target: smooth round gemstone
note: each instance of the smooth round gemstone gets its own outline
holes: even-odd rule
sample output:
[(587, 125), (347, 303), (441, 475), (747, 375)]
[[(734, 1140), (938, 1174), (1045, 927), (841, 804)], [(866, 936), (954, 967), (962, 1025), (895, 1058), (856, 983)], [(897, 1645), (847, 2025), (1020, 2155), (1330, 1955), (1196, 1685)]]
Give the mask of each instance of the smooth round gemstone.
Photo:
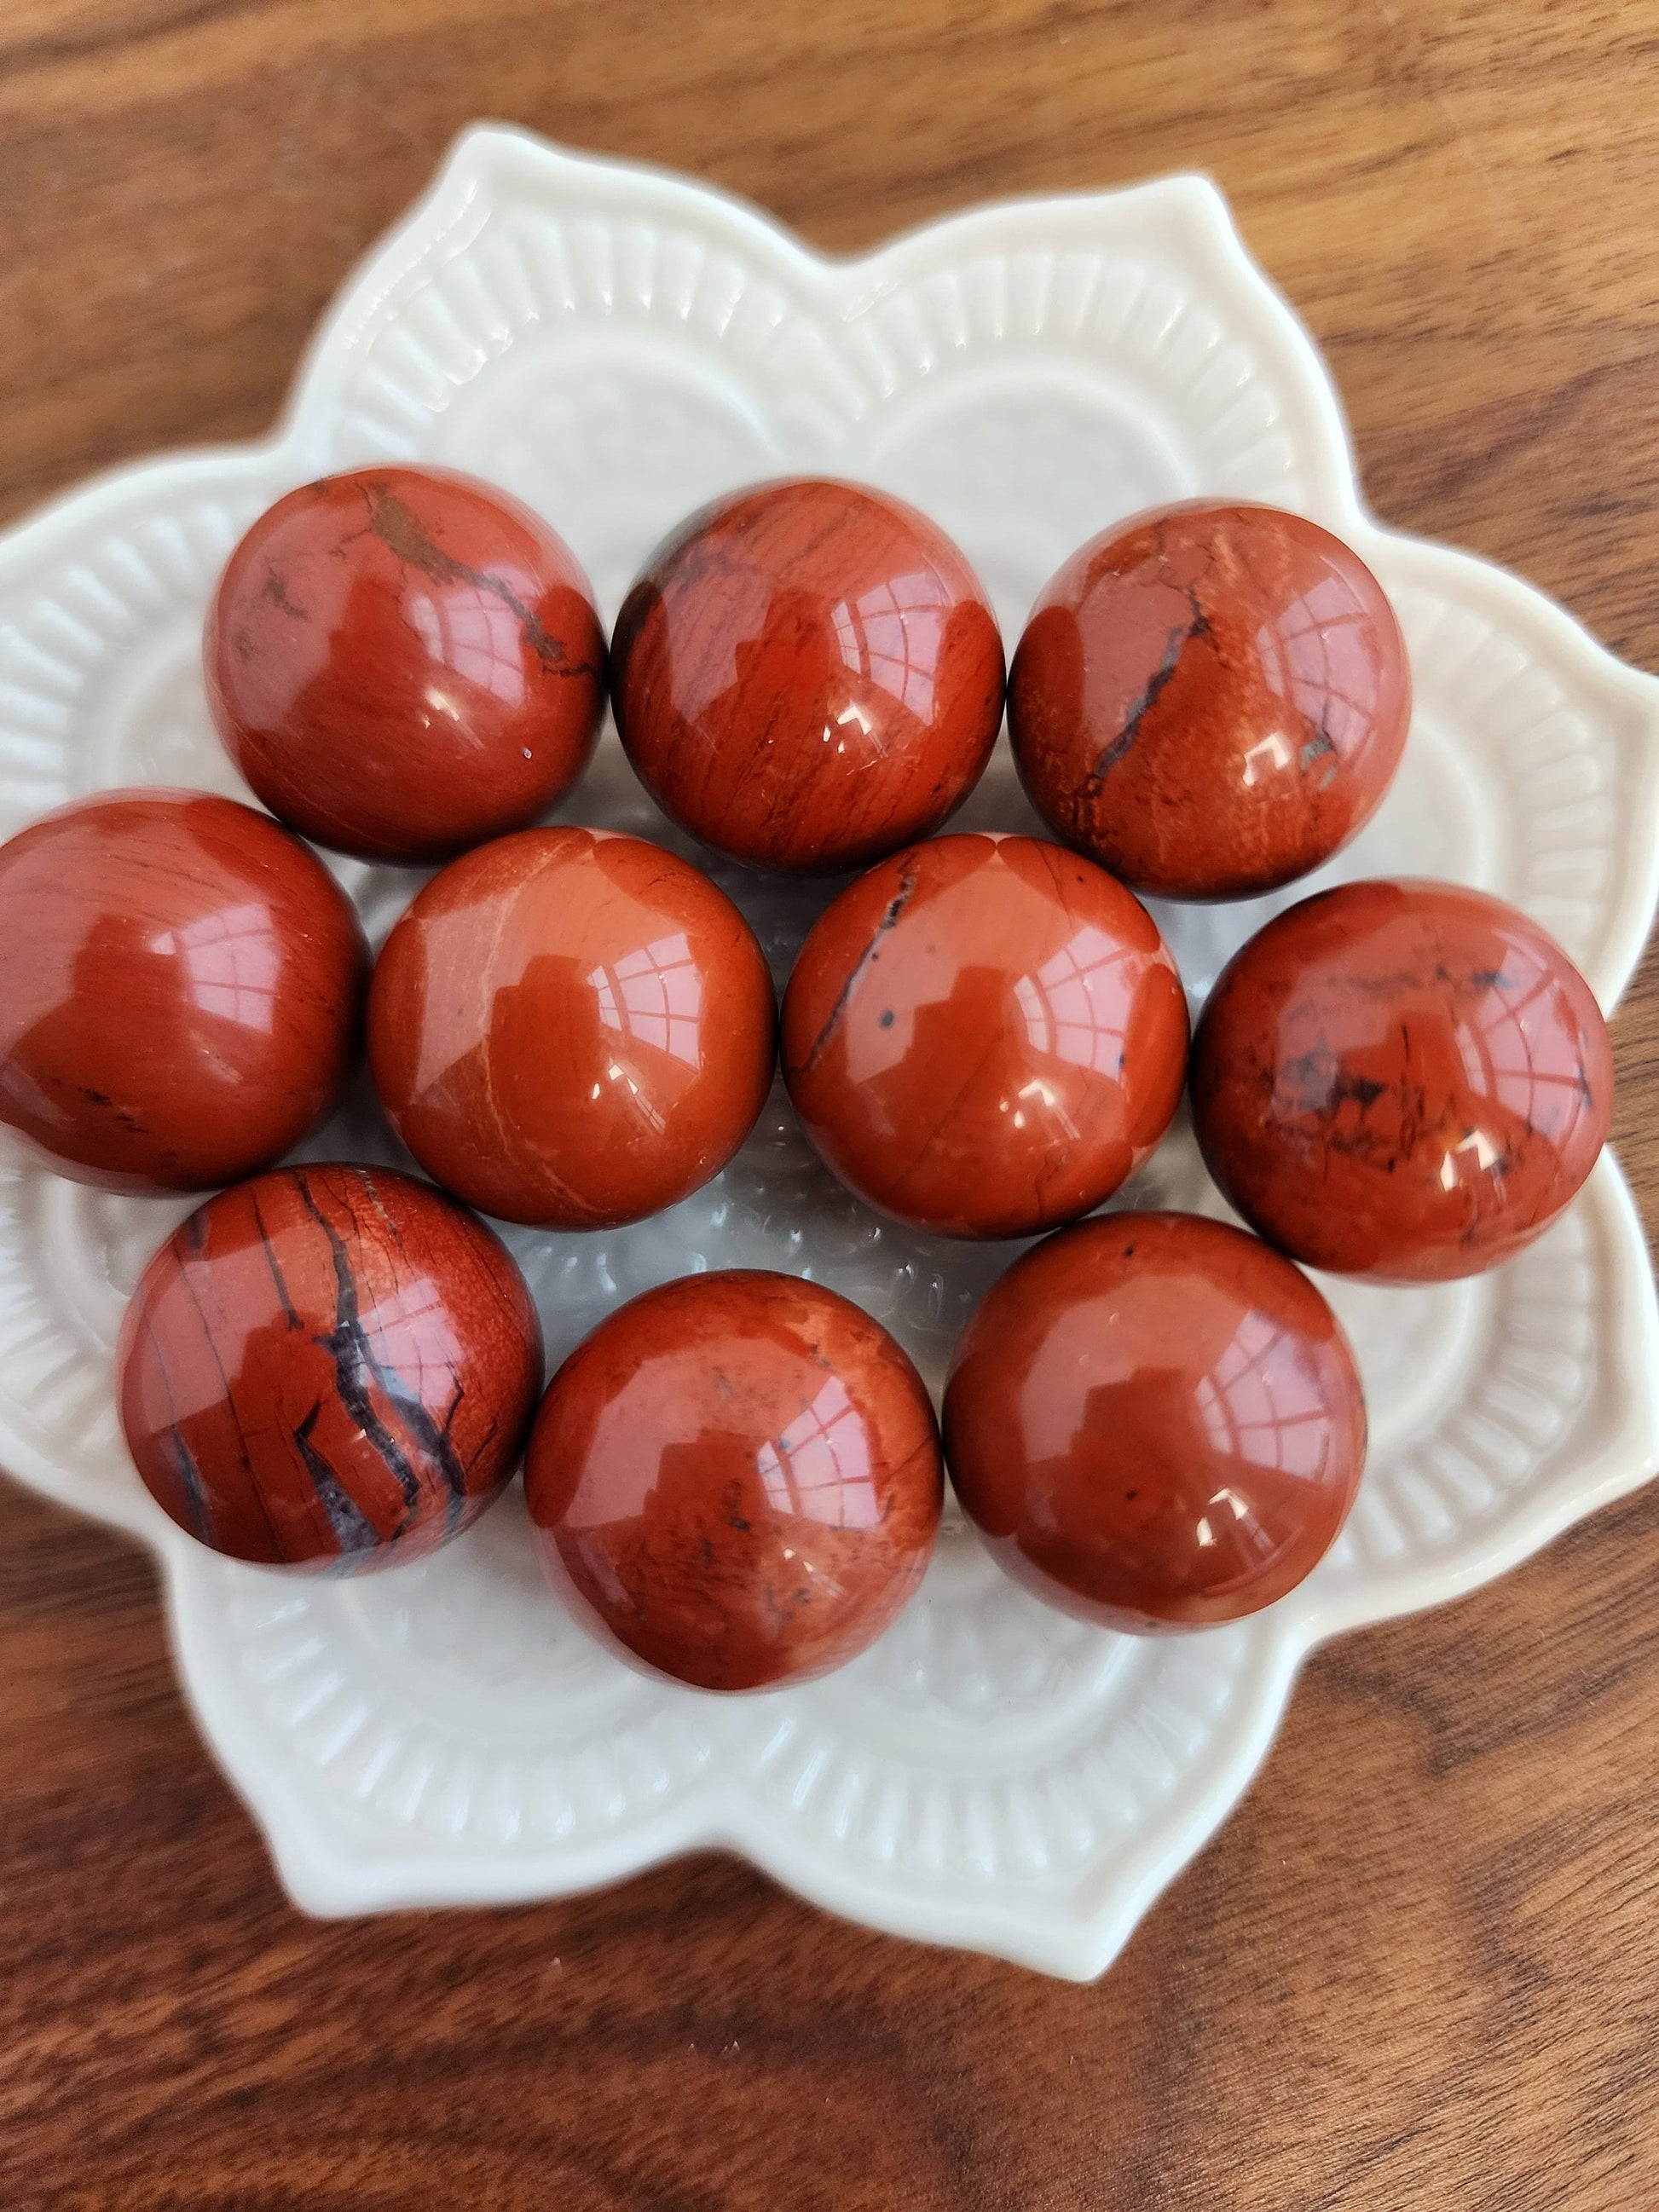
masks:
[(936, 1424), (924, 1386), (899, 1346), (854, 1304), (816, 1284), (775, 1273), (737, 1270), (687, 1277), (639, 1296), (594, 1329), (554, 1376), (534, 1425), (526, 1466), (526, 1499), (548, 1576), (593, 1633), (642, 1666), (703, 1689), (740, 1692), (820, 1674), (852, 1659), (894, 1619), (921, 1582), (937, 1532), (944, 1485)]
[(924, 517), (900, 501), (853, 484), (811, 479), (776, 483), (722, 499), (690, 519), (653, 554), (623, 605), (612, 641), (612, 690), (618, 730), (638, 775), (667, 814), (711, 847), (749, 863), (788, 872), (853, 868), (937, 828), (979, 780), (997, 736), (1004, 696), (1004, 658), (997, 625), (981, 586), (958, 550)]
[(429, 1187), (392, 1171), (333, 1164), (281, 1169), (218, 1194), (187, 1219), (150, 1261), (127, 1311), (118, 1355), (119, 1419), (145, 1486), (178, 1526), (216, 1550), (245, 1561), (350, 1573), (424, 1555), (462, 1531), (497, 1497), (514, 1471), (543, 1374), (539, 1325), (523, 1279), (503, 1245), (480, 1221)]
[(1079, 1225), (1047, 1240), (1014, 1265), (986, 1297), (960, 1341), (946, 1389), (944, 1421), (947, 1459), (957, 1497), (1000, 1565), (1042, 1599), (1085, 1620), (1139, 1632), (1208, 1627), (1257, 1612), (1298, 1584), (1334, 1542), (1352, 1501), (1364, 1462), (1367, 1422), (1353, 1357), (1327, 1303), (1296, 1267), (1236, 1228), (1190, 1214), (1125, 1212)]
[(1553, 1221), (1588, 1177), (1607, 1134), (1613, 1071), (1605, 1023), (1589, 987), (1556, 943), (1520, 912), (1479, 891), (1431, 881), (1363, 881), (1312, 896), (1275, 918), (1240, 951), (1216, 983), (1195, 1037), (1190, 1081), (1195, 1129), (1212, 1174), (1237, 1209), (1273, 1243), (1314, 1267), (1395, 1281), (1424, 1281), (1471, 1275), (1510, 1255)]
[(376, 1089), (400, 1138), (434, 1179), (489, 1213), (515, 1221), (569, 1229), (612, 1226), (642, 1218), (689, 1194), (718, 1172), (743, 1142), (764, 1103), (775, 1066), (775, 1003), (769, 973), (755, 935), (731, 901), (692, 866), (645, 840), (559, 826), (522, 832), (462, 856), (427, 884), (391, 933), (374, 972), (368, 1027)]
[(260, 516), (231, 556), (210, 613), (204, 646), (208, 701), (227, 750), (258, 798), (283, 819), (325, 846), (368, 859), (410, 864), (436, 861), (533, 820), (563, 796), (586, 764), (604, 710), (605, 641), (586, 579), (563, 541), (528, 507), (474, 479), (437, 469), (388, 466), (340, 475), (295, 489)]
[(870, 870), (830, 905), (807, 937), (785, 994), (782, 1066), (792, 1098), (812, 1142), (836, 1173), (871, 1204), (915, 1225), (956, 1236), (1012, 1237), (1047, 1229), (1092, 1209), (1144, 1161), (1166, 1130), (1181, 1096), (1188, 1036), (1186, 1001), (1173, 961), (1152, 920), (1128, 891), (1086, 859), (1029, 836), (961, 834), (917, 845)]
[(1008, 694), (1011, 740), (1022, 782), (1048, 827), (1140, 891), (1183, 900), (1231, 899), (1261, 893), (1308, 872), (1346, 844), (1376, 808), (1400, 762), (1410, 720), (1410, 676), (1401, 628), (1380, 583), (1351, 548), (1312, 521), (1271, 507), (1195, 501), (1149, 514), (1097, 537), (1070, 558), (1042, 593), (1016, 652)]
[(369, 955), (352, 904), (313, 852), (267, 816), (216, 795), (150, 788), (100, 793), (46, 817), (0, 847), (0, 1115), (28, 1151), (66, 1177), (117, 1191), (195, 1190), (228, 1182), (267, 1165), (305, 1137), (331, 1109), (348, 1075), (359, 1037)]

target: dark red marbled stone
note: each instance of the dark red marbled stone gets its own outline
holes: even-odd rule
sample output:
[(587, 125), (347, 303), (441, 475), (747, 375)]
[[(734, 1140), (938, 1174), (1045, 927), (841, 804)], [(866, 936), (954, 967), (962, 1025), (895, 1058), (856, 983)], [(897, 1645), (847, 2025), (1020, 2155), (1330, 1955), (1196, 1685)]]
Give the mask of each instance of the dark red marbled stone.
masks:
[(330, 848), (403, 864), (435, 861), (530, 822), (561, 799), (587, 764), (605, 696), (604, 639), (587, 581), (565, 544), (526, 506), (469, 477), (428, 468), (382, 467), (331, 477), (288, 494), (254, 524), (229, 559), (207, 622), (204, 661), (210, 704), (226, 749), (258, 796), (283, 820)]
[(1613, 1070), (1605, 1023), (1589, 986), (1554, 941), (1519, 912), (1480, 892), (1437, 882), (1350, 883), (1303, 902), (1272, 921), (1234, 958), (1216, 984), (1194, 1038), (1190, 1084), (1196, 1133), (1213, 1176), (1238, 1211), (1276, 1245), (1314, 1267), (1390, 1280), (1424, 1281), (1469, 1275), (1512, 1255), (1554, 1220), (1589, 1174), (1607, 1133)]
[(233, 1180), (265, 1166), (305, 1137), (335, 1104), (356, 1052), (368, 974), (368, 951), (352, 905), (313, 853), (270, 817), (228, 799), (199, 793), (148, 789), (104, 792), (49, 815), (0, 847), (0, 1117), (45, 1163), (68, 1177), (116, 1191), (197, 1190)]
[(425, 1555), (465, 1528), (498, 1496), (515, 1469), (543, 1372), (539, 1325), (521, 1275), (501, 1242), (477, 1218), (428, 1186), (392, 1171), (330, 1164), (281, 1170), (218, 1194), (186, 1220), (149, 1262), (127, 1311), (118, 1357), (120, 1417), (130, 1449), (148, 1489), (175, 1522), (212, 1548), (247, 1562), (352, 1572)]
[(959, 552), (927, 520), (898, 501), (856, 485), (811, 479), (775, 483), (725, 498), (693, 517), (655, 553), (624, 603), (612, 640), (612, 691), (618, 727), (635, 772), (669, 815), (711, 847), (752, 864), (787, 871), (832, 871), (856, 866), (937, 828), (979, 780), (995, 740), (1002, 711), (1005, 662), (997, 626), (981, 586)]
[(1367, 1437), (1363, 1394), (1351, 1352), (1327, 1303), (1299, 1270), (1251, 1236), (1196, 1215), (1121, 1212), (1062, 1231), (1017, 1261), (985, 1298), (959, 1343), (944, 1401), (946, 1454), (957, 1498), (1000, 1565), (1042, 1598), (1085, 1620), (1136, 1632), (1198, 1628), (1237, 1620), (1282, 1597), (1316, 1566), (1340, 1531), (1361, 1478)]
[(605, 1641), (643, 1666), (704, 1689), (739, 1692), (819, 1674), (853, 1658), (894, 1619), (921, 1582), (936, 1535), (944, 1486), (936, 1423), (925, 1389), (899, 1346), (855, 1305), (817, 1285), (782, 1275), (735, 1270), (688, 1277), (636, 1297), (595, 1329), (556, 1374), (534, 1425), (526, 1468), (526, 1498), (545, 1567), (580, 1620)]
[(1152, 920), (1128, 891), (1091, 862), (1051, 843), (1023, 836), (965, 834), (933, 840), (882, 861), (836, 899), (808, 935), (785, 994), (782, 1064), (792, 1098), (814, 1144), (833, 1170), (872, 1204), (915, 1225), (959, 1236), (1005, 1237), (1032, 1233), (1091, 1210), (1139, 1165), (1164, 1133), (1181, 1097), (1188, 1030), (1185, 998), (1172, 960)]
[(569, 826), (522, 831), (461, 857), (425, 887), (392, 932), (377, 964), (369, 1004), (369, 1050), (377, 1090), (400, 1137), (434, 1178), (489, 1213), (563, 1229), (612, 1226), (644, 1218), (687, 1195), (724, 1167), (754, 1124), (771, 1085), (776, 1005), (762, 948), (736, 907), (695, 867), (647, 841)]
[(1310, 520), (1269, 507), (1194, 501), (1141, 516), (1089, 542), (1063, 566), (1040, 598), (1015, 655), (1009, 690), (1010, 737), (1023, 784), (1048, 826), (1139, 891), (1180, 899), (1234, 899), (1261, 892), (1304, 875), (1346, 844), (1376, 808), (1398, 765), (1410, 722), (1410, 676), (1401, 629), (1382, 586), (1352, 550)]

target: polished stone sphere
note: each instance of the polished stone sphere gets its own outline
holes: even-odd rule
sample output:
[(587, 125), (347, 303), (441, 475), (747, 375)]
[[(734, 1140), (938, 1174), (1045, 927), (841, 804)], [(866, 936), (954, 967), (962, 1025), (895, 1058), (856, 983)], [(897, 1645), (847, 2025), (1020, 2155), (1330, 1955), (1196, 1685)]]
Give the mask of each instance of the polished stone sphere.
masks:
[(1261, 893), (1307, 873), (1347, 842), (1378, 805), (1401, 759), (1410, 720), (1410, 676), (1400, 625), (1378, 581), (1352, 549), (1312, 521), (1267, 507), (1195, 501), (1143, 515), (1091, 541), (1067, 562), (1041, 595), (1015, 654), (1009, 693), (1010, 737), (1020, 776), (1036, 809), (1053, 831), (1144, 893), (1184, 900), (1231, 899)]
[(204, 645), (208, 702), (227, 750), (258, 798), (285, 822), (325, 846), (368, 859), (409, 864), (434, 862), (532, 821), (563, 796), (587, 763), (604, 708), (604, 637), (585, 575), (557, 534), (516, 500), (463, 475), (424, 467), (384, 466), (330, 477), (289, 493), (256, 521), (229, 558), (210, 611)]
[(548, 1576), (591, 1631), (639, 1665), (705, 1690), (744, 1691), (821, 1674), (855, 1656), (893, 1620), (919, 1585), (936, 1536), (944, 1487), (937, 1428), (925, 1387), (897, 1344), (859, 1308), (819, 1285), (780, 1274), (736, 1270), (690, 1276), (646, 1292), (601, 1322), (555, 1375), (534, 1424), (526, 1468), (526, 1499)]
[(994, 1285), (963, 1335), (947, 1383), (944, 1421), (947, 1458), (958, 1499), (999, 1564), (1042, 1599), (1076, 1616), (1120, 1630), (1146, 1632), (1213, 1626), (1255, 1613), (1298, 1584), (1331, 1546), (1352, 1502), (1365, 1458), (1366, 1424), (1362, 1389), (1350, 1349), (1325, 1299), (1300, 1271), (1256, 1239), (1225, 1224), (1187, 1213), (1123, 1212), (1062, 1231), (1030, 1251)]
[(708, 845), (738, 860), (775, 870), (829, 872), (855, 867), (938, 828), (980, 778), (997, 736), (1003, 705), (1004, 655), (996, 623), (981, 587), (958, 550), (924, 517), (900, 501), (853, 484), (811, 479), (775, 483), (722, 499), (688, 520), (653, 556), (623, 604), (612, 641), (612, 690), (618, 729), (635, 772), (667, 814)]
[(368, 972), (368, 952), (352, 904), (313, 852), (266, 815), (217, 795), (149, 788), (102, 792), (50, 814), (0, 847), (0, 1115), (27, 1152), (69, 1178), (119, 1192), (190, 1191), (227, 1182), (266, 1166), (310, 1133), (335, 1104), (356, 1054)]
[(177, 1524), (211, 1548), (244, 1561), (349, 1573), (423, 1556), (462, 1531), (498, 1496), (515, 1470), (543, 1374), (539, 1323), (520, 1274), (501, 1243), (477, 1218), (428, 1186), (392, 1171), (332, 1164), (282, 1169), (219, 1194), (188, 1218), (150, 1261), (128, 1309), (118, 1355), (119, 1414), (130, 1449), (148, 1490)]
[(1362, 881), (1308, 898), (1275, 918), (1237, 954), (1213, 988), (1194, 1040), (1190, 1088), (1196, 1133), (1212, 1175), (1237, 1210), (1274, 1244), (1313, 1267), (1397, 1281), (1431, 1281), (1473, 1274), (1512, 1255), (1553, 1222), (1589, 1176), (1607, 1133), (1613, 1070), (1605, 1023), (1590, 988), (1559, 946), (1523, 914), (1477, 890), (1430, 881)]
[(732, 902), (690, 864), (643, 840), (570, 826), (526, 830), (463, 855), (424, 887), (391, 934), (375, 969), (368, 1020), (371, 1064), (380, 1097), (403, 1142), (437, 1182), (489, 1213), (519, 1222), (568, 1229), (610, 1227), (640, 1219), (686, 1196), (724, 1167), (753, 1126), (768, 1094), (775, 1064), (775, 1003), (769, 973), (754, 934)]
[(873, 867), (830, 905), (807, 937), (786, 991), (782, 1026), (783, 1074), (808, 1135), (832, 1170), (872, 1205), (914, 1225), (958, 1237), (1014, 1237), (1052, 1227), (1094, 1208), (1145, 1160), (1164, 1133), (1181, 1097), (1188, 1034), (1186, 1002), (1174, 963), (1151, 917), (1129, 892), (1091, 861), (1055, 845), (1025, 836), (960, 834), (914, 846)]

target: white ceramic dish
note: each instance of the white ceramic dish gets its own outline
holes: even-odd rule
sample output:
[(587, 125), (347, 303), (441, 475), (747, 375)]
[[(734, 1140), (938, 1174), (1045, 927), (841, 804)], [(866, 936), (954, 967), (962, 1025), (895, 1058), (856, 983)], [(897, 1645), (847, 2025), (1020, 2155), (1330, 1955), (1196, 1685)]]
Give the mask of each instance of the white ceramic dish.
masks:
[[(1659, 882), (1659, 683), (1620, 665), (1525, 584), (1456, 552), (1382, 532), (1361, 507), (1338, 399), (1310, 339), (1243, 252), (1219, 196), (1200, 179), (989, 208), (934, 226), (854, 264), (823, 261), (751, 210), (678, 178), (567, 155), (518, 132), (481, 128), (461, 141), (429, 195), (356, 273), (319, 332), (280, 429), (259, 446), (167, 457), (103, 477), (0, 542), (0, 833), (89, 787), (148, 781), (240, 789), (210, 732), (197, 672), (200, 618), (218, 568), (239, 532), (281, 490), (336, 468), (394, 456), (456, 464), (514, 489), (550, 516), (590, 568), (608, 617), (657, 536), (712, 493), (793, 470), (859, 476), (908, 495), (958, 538), (990, 585), (1011, 646), (1035, 592), (1073, 546), (1121, 514), (1176, 495), (1230, 493), (1304, 509), (1355, 543), (1392, 591), (1409, 636), (1418, 705), (1407, 765), (1378, 817), (1325, 878), (1406, 869), (1475, 881), (1520, 903), (1562, 939), (1610, 1008), (1638, 957)], [(589, 1645), (538, 1584), (516, 1494), (438, 1559), (355, 1586), (288, 1581), (202, 1552), (154, 1510), (125, 1458), (111, 1407), (110, 1354), (125, 1292), (184, 1206), (101, 1197), (31, 1170), (0, 1174), (0, 1462), (52, 1498), (142, 1536), (163, 1563), (180, 1674), (207, 1738), (264, 1830), (289, 1891), (313, 1912), (550, 1896), (605, 1881), (694, 1845), (728, 1844), (823, 1905), (878, 1926), (1092, 1977), (1237, 1800), (1269, 1744), (1301, 1657), (1319, 1638), (1468, 1590), (1648, 1475), (1659, 1458), (1659, 1320), (1639, 1222), (1610, 1158), (1557, 1229), (1510, 1267), (1473, 1282), (1414, 1293), (1326, 1285), (1358, 1346), (1373, 1413), (1373, 1455), (1348, 1531), (1304, 1588), (1251, 1623), (1180, 1640), (1125, 1641), (1050, 1614), (1001, 1578), (954, 1525), (915, 1607), (853, 1668), (812, 1687), (726, 1702), (646, 1683)], [(620, 1297), (681, 1271), (732, 1263), (794, 1268), (833, 1282), (894, 1328), (937, 1383), (962, 1318), (1012, 1249), (963, 1249), (880, 1224), (815, 1166), (779, 1093), (744, 1153), (715, 1184), (653, 1224), (599, 1238), (514, 1232), (557, 1358)], [(1276, 902), (1163, 915), (1196, 995), (1231, 949)], [(631, 781), (611, 734), (569, 813), (678, 842)], [(756, 885), (725, 871), (782, 973), (825, 890)], [(1132, 1195), (1221, 1210), (1186, 1137), (1175, 1135)], [(958, 826), (1029, 824), (1003, 750)], [(378, 935), (414, 887), (408, 876), (342, 864)], [(386, 1150), (362, 1097), (313, 1152)]]

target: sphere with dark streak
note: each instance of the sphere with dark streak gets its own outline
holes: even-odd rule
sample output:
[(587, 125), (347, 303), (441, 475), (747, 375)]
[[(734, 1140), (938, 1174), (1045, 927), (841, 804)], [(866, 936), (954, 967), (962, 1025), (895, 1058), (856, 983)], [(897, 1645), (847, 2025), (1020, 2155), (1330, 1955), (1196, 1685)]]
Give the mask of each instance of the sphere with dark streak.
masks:
[(810, 1139), (837, 1176), (872, 1205), (915, 1226), (956, 1237), (1006, 1237), (1037, 1233), (1093, 1209), (1143, 1163), (1166, 1131), (1181, 1097), (1188, 1035), (1186, 1001), (1174, 963), (1152, 918), (1127, 890), (1089, 860), (1045, 840), (973, 832), (931, 840), (877, 865), (841, 894), (809, 933), (787, 988), (782, 1017), (782, 1072)]
[(532, 821), (562, 799), (589, 760), (605, 699), (605, 641), (586, 578), (563, 541), (531, 510), (498, 490), (449, 471), (385, 466), (334, 477), (290, 492), (257, 520), (230, 556), (206, 623), (204, 665), (210, 704), (224, 746), (259, 799), (283, 820), (325, 846), (370, 860), (430, 864)]
[(1009, 690), (1010, 739), (1024, 787), (1050, 829), (1142, 893), (1186, 900), (1231, 899), (1261, 893), (1311, 871), (1354, 836), (1381, 801), (1401, 757), (1410, 717), (1411, 683), (1401, 629), (1381, 584), (1352, 549), (1311, 520), (1268, 507), (1193, 501), (1143, 515), (1091, 539), (1066, 562), (1041, 595), (1015, 654)]
[(1196, 1136), (1220, 1188), (1264, 1237), (1310, 1266), (1385, 1280), (1423, 1282), (1470, 1275), (1512, 1255), (1555, 1220), (1591, 1171), (1608, 1131), (1613, 1067), (1606, 1024), (1591, 989), (1563, 950), (1529, 917), (1484, 893), (1448, 883), (1358, 881), (1304, 900), (1270, 921), (1223, 970), (1200, 1018), (1191, 1060), (1191, 1095)]
[(118, 1354), (119, 1414), (129, 1448), (147, 1489), (177, 1524), (214, 1550), (250, 1563), (350, 1573), (424, 1556), (461, 1532), (497, 1498), (516, 1469), (543, 1374), (538, 1319), (519, 1269), (498, 1238), (476, 1216), (427, 1185), (392, 1170), (306, 1164), (270, 1173), (219, 1194), (189, 1218), (149, 1261), (128, 1309)]
[(690, 519), (654, 553), (623, 603), (612, 640), (613, 696), (618, 730), (635, 772), (667, 814), (708, 845), (747, 863), (781, 871), (829, 872), (860, 866), (937, 828), (972, 789), (988, 763), (1001, 721), (1005, 668), (1000, 631), (981, 586), (958, 550), (927, 519), (899, 501), (854, 484), (808, 478), (768, 484), (719, 501)]

